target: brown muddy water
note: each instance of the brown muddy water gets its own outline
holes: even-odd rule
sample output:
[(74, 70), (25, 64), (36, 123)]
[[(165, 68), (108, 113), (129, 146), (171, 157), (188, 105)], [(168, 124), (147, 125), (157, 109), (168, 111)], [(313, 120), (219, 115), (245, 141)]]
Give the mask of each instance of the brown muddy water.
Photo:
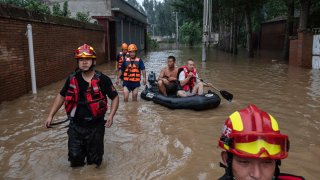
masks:
[[(203, 111), (181, 110), (171, 110), (156, 104), (141, 99), (137, 102), (123, 103), (122, 93), (120, 97), (120, 105), (112, 127), (106, 130), (105, 141), (105, 153), (102, 167), (97, 169), (93, 166), (71, 169), (67, 160), (67, 128), (63, 128), (66, 124), (47, 130), (42, 126), (56, 94), (58, 93), (65, 80), (53, 84), (39, 89), (37, 95), (28, 94), (9, 102), (3, 102), (0, 106), (0, 179), (109, 179), (113, 180), (134, 179), (216, 179), (222, 175), (224, 171), (219, 165), (221, 149), (217, 148), (217, 143), (224, 121), (233, 112), (245, 107), (252, 102), (262, 109), (272, 114), (278, 121), (281, 131), (290, 137), (291, 147), (288, 158), (282, 161), (281, 171), (301, 175), (308, 179), (319, 179), (320, 173), (320, 71), (293, 67), (276, 59), (276, 54), (265, 52), (253, 59), (248, 59), (243, 51), (237, 56), (210, 49), (207, 63), (201, 63), (201, 49), (195, 48), (191, 49), (182, 47), (178, 50), (161, 50), (140, 55), (145, 62), (147, 72), (153, 71), (159, 74), (160, 69), (166, 65), (166, 58), (170, 55), (176, 56), (178, 66), (183, 65), (187, 58), (194, 58), (199, 73), (202, 78), (212, 83), (217, 87), (228, 91), (234, 94), (234, 100), (230, 103), (222, 99), (219, 108)], [(107, 63), (96, 68), (109, 76), (114, 80), (114, 63)], [(66, 116), (62, 107), (55, 117), (54, 121), (65, 120)]]

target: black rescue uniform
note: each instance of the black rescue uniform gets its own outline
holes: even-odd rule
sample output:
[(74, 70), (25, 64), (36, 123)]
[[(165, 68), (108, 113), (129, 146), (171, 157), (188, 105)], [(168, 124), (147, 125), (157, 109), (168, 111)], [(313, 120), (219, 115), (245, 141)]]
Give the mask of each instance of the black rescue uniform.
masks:
[[(85, 158), (87, 163), (88, 164), (95, 164), (100, 167), (102, 159), (104, 152), (104, 143), (103, 145), (105, 130), (105, 125), (104, 115), (97, 117), (93, 117), (92, 108), (88, 102), (87, 97), (89, 92), (91, 94), (90, 98), (95, 96), (93, 88), (89, 87), (89, 83), (83, 79), (82, 75), (79, 71), (78, 73), (73, 73), (66, 81), (64, 86), (60, 92), (60, 95), (64, 97), (70, 97), (70, 92), (72, 92), (73, 85), (69, 82), (74, 82), (71, 79), (75, 78), (78, 88), (78, 94), (75, 113), (70, 117), (70, 122), (68, 132), (68, 159), (71, 163), (71, 167), (83, 166), (85, 163)], [(107, 95), (110, 99), (114, 99), (118, 94), (114, 87), (110, 78), (105, 75), (101, 73), (96, 71), (94, 78), (98, 80), (97, 86), (104, 97)]]

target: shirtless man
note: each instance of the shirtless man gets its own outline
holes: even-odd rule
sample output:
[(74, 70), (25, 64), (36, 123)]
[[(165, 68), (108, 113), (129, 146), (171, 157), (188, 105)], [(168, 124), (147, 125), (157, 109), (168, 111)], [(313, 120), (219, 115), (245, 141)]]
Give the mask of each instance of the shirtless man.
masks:
[(175, 62), (176, 60), (174, 56), (169, 56), (167, 60), (167, 64), (168, 66), (162, 69), (160, 73), (158, 83), (158, 87), (160, 91), (160, 93), (164, 95), (165, 96), (172, 94), (176, 94), (177, 88), (177, 77), (178, 69), (179, 68), (175, 67)]

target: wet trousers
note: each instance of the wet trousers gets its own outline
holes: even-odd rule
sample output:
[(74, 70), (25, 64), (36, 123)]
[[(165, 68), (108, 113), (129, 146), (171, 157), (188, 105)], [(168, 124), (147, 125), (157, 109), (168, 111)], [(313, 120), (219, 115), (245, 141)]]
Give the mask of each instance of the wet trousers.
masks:
[(76, 121), (71, 119), (68, 131), (68, 159), (71, 163), (71, 167), (84, 166), (85, 164), (85, 158), (88, 165), (93, 164), (100, 166), (102, 162), (104, 151), (104, 139), (105, 129), (104, 125), (105, 121), (102, 119), (95, 121), (81, 122), (81, 120)]

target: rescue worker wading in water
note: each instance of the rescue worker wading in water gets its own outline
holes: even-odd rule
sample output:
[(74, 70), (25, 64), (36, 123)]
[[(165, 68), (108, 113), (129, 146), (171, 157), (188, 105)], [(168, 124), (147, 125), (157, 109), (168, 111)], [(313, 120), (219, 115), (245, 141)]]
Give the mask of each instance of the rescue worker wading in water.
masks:
[(130, 57), (131, 58), (127, 58), (122, 64), (121, 70), (119, 70), (117, 79), (116, 84), (119, 84), (119, 79), (121, 76), (123, 71), (123, 83), (124, 91), (123, 89), (124, 97), (124, 102), (128, 102), (129, 97), (129, 93), (132, 92), (132, 100), (137, 102), (138, 90), (140, 86), (141, 76), (142, 73), (143, 79), (143, 84), (146, 85), (146, 76), (145, 67), (143, 62), (140, 58), (136, 57), (137, 48), (135, 44), (131, 44), (128, 46), (128, 50)]
[(280, 171), (281, 159), (285, 159), (288, 155), (289, 147), (289, 140), (287, 135), (281, 133), (277, 121), (269, 114), (259, 109), (254, 105), (250, 105), (246, 108), (235, 112), (229, 116), (224, 125), (222, 133), (218, 144), (224, 151), (220, 154), (224, 163), (220, 165), (225, 168), (225, 174), (218, 180), (300, 180), (304, 180), (303, 177), (282, 173)]
[[(119, 102), (118, 94), (113, 86), (109, 77), (95, 70), (94, 70), (96, 55), (94, 50), (91, 46), (84, 44), (75, 51), (75, 58), (77, 61), (78, 66), (77, 70), (70, 75), (61, 91), (56, 97), (48, 117), (45, 122), (45, 127), (49, 128), (53, 118), (56, 113), (64, 103), (66, 112), (70, 121), (68, 132), (68, 159), (71, 163), (71, 167), (83, 166), (85, 163), (85, 158), (87, 165), (96, 164), (97, 167), (101, 165), (104, 152), (104, 141), (105, 127), (109, 128), (113, 123), (113, 118), (117, 110)], [(106, 95), (112, 100), (110, 113), (105, 122), (104, 117), (108, 109), (107, 104), (107, 99)]]
[[(121, 51), (118, 55), (117, 53), (116, 60), (116, 71), (117, 73), (120, 69), (121, 70), (122, 63), (129, 57), (128, 49), (128, 45), (125, 43), (124, 42), (121, 46)], [(118, 79), (118, 75), (117, 77), (117, 81), (119, 81)], [(122, 79), (122, 76), (119, 78)]]

